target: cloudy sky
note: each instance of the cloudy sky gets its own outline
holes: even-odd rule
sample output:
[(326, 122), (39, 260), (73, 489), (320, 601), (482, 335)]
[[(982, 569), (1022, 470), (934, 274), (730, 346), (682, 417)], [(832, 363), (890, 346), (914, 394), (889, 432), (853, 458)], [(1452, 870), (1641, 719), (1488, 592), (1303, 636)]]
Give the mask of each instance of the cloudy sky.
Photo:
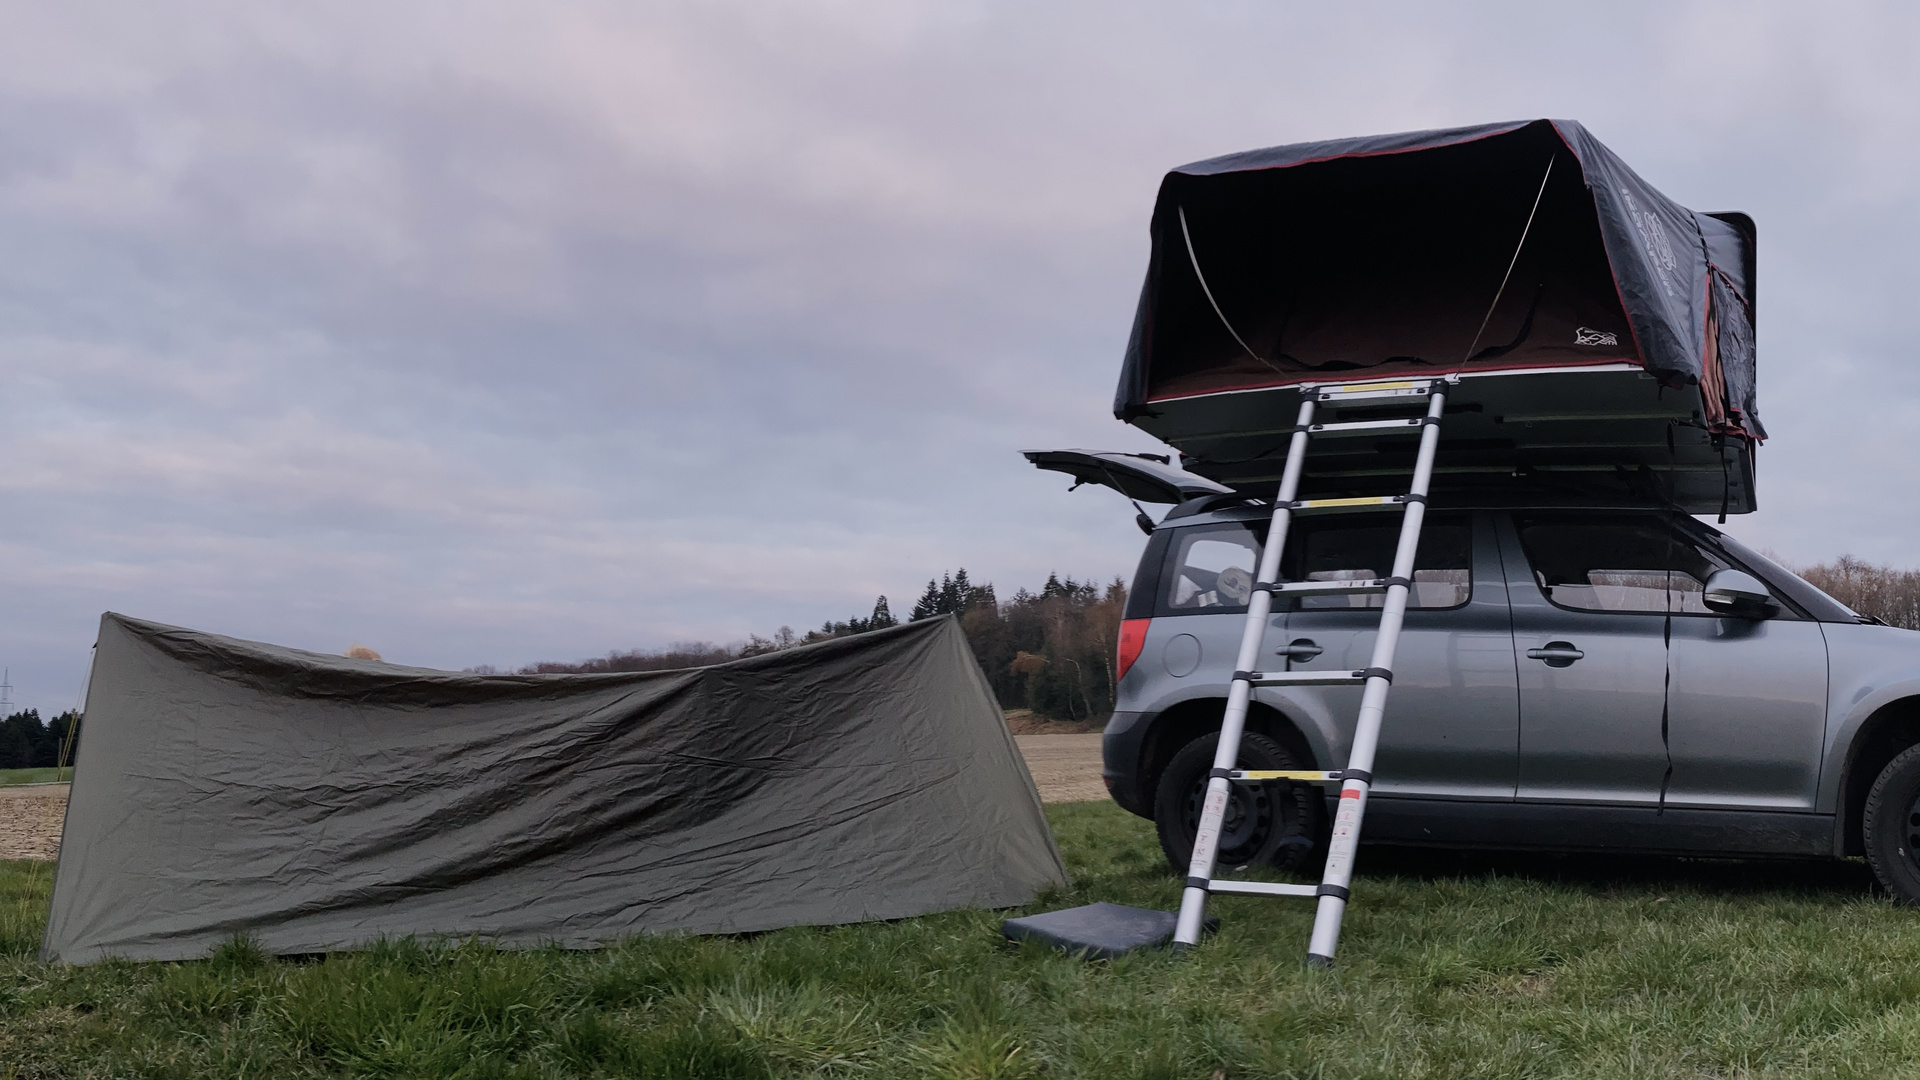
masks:
[(1664, 192), (1694, 209), (1746, 209), (1760, 225), (1762, 511), (1730, 529), (1799, 563), (1850, 553), (1903, 566), (1920, 563), (1920, 377), (1911, 257), (1920, 235), (1920, 20), (1907, 5), (1069, 3), (495, 4), (453, 3), (284, 5), (6, 4), (0, 43), (0, 657), (24, 706), (70, 707), (103, 609), (332, 653), (360, 641), (398, 662), (447, 667), (568, 659), (689, 639), (729, 640), (863, 612), (881, 592), (906, 607), (929, 575), (960, 565), (1009, 589), (1046, 577), (1129, 575), (1141, 541), (1123, 501), (1027, 469), (1016, 451), (1039, 446), (1154, 447), (1108, 412), (1146, 252), (1150, 201), (1168, 167), (1231, 150), (1310, 139), (1539, 116), (1578, 118)]

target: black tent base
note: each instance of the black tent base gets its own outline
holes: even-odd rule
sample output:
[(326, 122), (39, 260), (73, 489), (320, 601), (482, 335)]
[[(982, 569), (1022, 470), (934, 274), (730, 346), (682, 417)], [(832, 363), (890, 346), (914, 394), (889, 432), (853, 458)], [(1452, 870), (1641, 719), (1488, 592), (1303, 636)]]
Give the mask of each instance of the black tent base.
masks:
[[(1164, 946), (1172, 939), (1177, 916), (1170, 912), (1101, 902), (1084, 906), (1005, 920), (1002, 933), (1011, 941), (1031, 940), (1090, 959), (1113, 959), (1139, 949)], [(1218, 919), (1208, 917), (1204, 928), (1210, 932), (1218, 927)]]
[[(1684, 513), (1749, 513), (1755, 511), (1755, 442), (1741, 435), (1716, 435), (1703, 427), (1698, 387), (1665, 388), (1629, 363), (1605, 366), (1468, 374), (1449, 392), (1431, 495), (1433, 506), (1625, 507), (1674, 505)], [(1284, 466), (1301, 393), (1295, 385), (1155, 401), (1133, 424), (1180, 450), (1185, 470), (1263, 498), (1270, 496)], [(1398, 493), (1411, 470), (1419, 439), (1416, 427), (1413, 433), (1331, 439), (1311, 449), (1300, 484), (1301, 497), (1328, 498)], [(1412, 406), (1324, 407), (1315, 418), (1325, 423), (1418, 416), (1424, 401)]]

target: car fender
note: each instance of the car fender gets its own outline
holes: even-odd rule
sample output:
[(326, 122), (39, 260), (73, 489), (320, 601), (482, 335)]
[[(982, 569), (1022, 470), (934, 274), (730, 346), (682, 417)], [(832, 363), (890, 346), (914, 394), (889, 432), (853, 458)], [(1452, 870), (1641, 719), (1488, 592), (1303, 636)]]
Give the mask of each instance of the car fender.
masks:
[[(1275, 710), (1292, 723), (1307, 743), (1317, 765), (1322, 768), (1336, 768), (1344, 762), (1349, 736), (1335, 720), (1333, 713), (1319, 697), (1299, 690), (1262, 687), (1254, 689), (1253, 702)], [(1226, 700), (1231, 686), (1230, 682), (1185, 681), (1150, 699), (1134, 698), (1128, 706), (1152, 717), (1150, 724), (1175, 707), (1198, 700)]]
[(1886, 626), (1835, 624), (1823, 624), (1829, 651), (1828, 722), (1822, 772), (1816, 811), (1835, 813), (1845, 789), (1847, 765), (1866, 724), (1880, 709), (1903, 699), (1920, 698), (1920, 633)]

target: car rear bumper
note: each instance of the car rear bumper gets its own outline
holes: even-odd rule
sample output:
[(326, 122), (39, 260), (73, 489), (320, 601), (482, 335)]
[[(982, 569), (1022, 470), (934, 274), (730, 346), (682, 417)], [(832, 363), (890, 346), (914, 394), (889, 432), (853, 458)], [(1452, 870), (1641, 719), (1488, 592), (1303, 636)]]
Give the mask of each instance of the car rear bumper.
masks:
[(1103, 778), (1114, 801), (1124, 809), (1139, 816), (1152, 818), (1151, 793), (1146, 791), (1138, 772), (1143, 739), (1148, 729), (1149, 714), (1138, 712), (1115, 712), (1103, 732)]

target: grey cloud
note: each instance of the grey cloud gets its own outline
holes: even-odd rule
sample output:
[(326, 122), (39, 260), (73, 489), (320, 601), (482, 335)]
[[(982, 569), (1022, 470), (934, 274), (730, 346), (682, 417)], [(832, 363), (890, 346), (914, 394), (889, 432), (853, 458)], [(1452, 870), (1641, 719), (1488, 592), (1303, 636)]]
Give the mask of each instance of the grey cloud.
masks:
[[(1893, 6), (1619, 5), (1592, 11), (1525, 5), (904, 5), (848, 2), (805, 6), (506, 4), (17, 8), (0, 51), (0, 458), (0, 653), (28, 702), (54, 708), (76, 688), (93, 620), (103, 608), (328, 651), (360, 639), (407, 663), (504, 664), (811, 624), (915, 593), (928, 574), (959, 565), (1007, 585), (1130, 571), (1139, 543), (1123, 502), (1028, 471), (1014, 451), (1043, 445), (1153, 446), (1106, 414), (1144, 262), (1146, 217), (1161, 171), (1224, 150), (1330, 136), (1545, 114), (1581, 118), (1656, 184), (1691, 206), (1748, 208), (1761, 222), (1762, 403), (1776, 439), (1762, 454), (1764, 510), (1733, 529), (1798, 560), (1840, 553), (1910, 563), (1902, 433), (1919, 390), (1905, 362), (1916, 135), (1913, 15)], [(1878, 386), (1888, 422), (1866, 425), (1843, 383)]]

